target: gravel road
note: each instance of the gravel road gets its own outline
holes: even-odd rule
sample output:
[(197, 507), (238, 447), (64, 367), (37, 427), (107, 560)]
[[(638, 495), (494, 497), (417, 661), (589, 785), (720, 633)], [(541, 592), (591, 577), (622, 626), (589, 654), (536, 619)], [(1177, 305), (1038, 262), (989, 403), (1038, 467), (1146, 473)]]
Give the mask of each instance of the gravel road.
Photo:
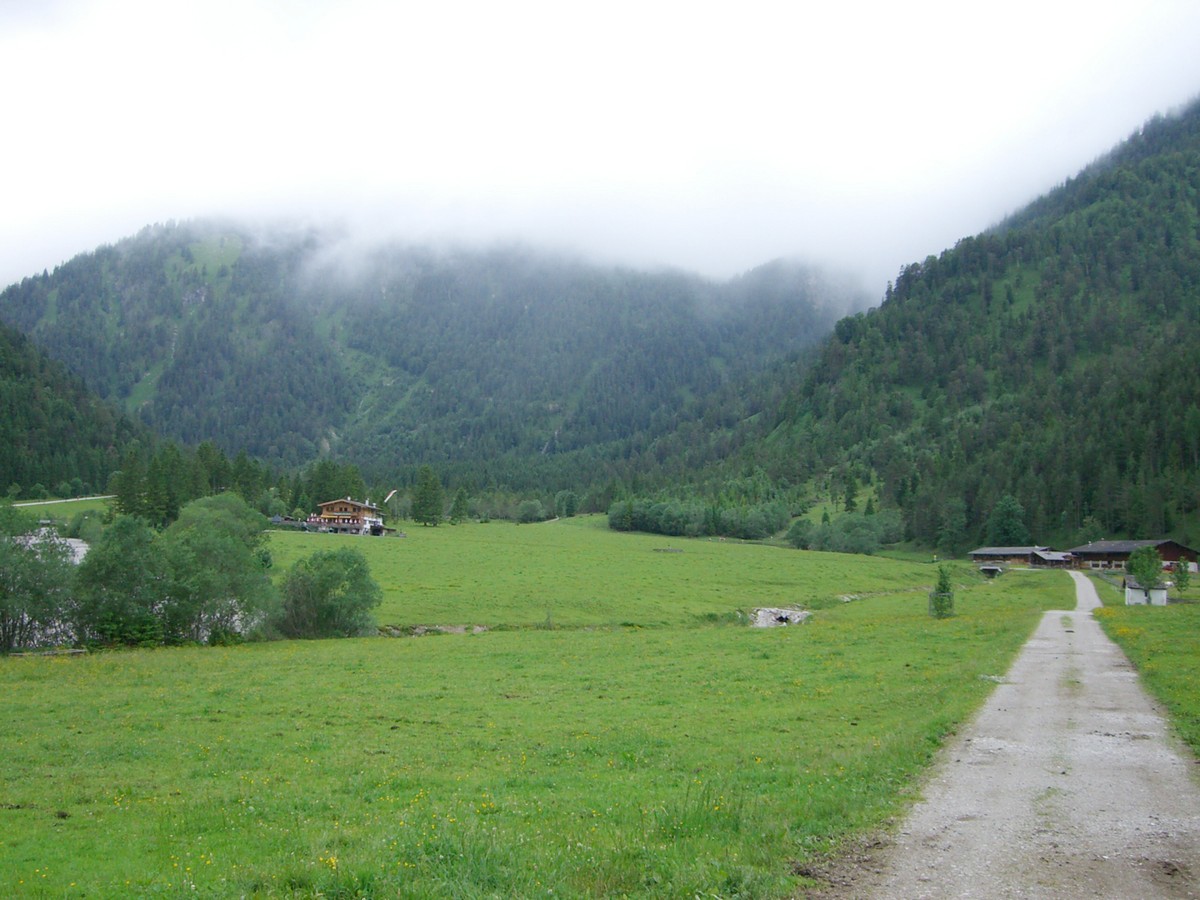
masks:
[(1200, 898), (1200, 765), (1169, 733), (1163, 714), (1141, 688), (1127, 658), (1103, 633), (1090, 611), (1100, 604), (1092, 583), (1081, 574), (1072, 573), (1078, 593), (1075, 611), (1048, 612), (979, 716), (952, 743), (915, 808), (896, 835), (838, 871), (836, 896), (895, 898)]

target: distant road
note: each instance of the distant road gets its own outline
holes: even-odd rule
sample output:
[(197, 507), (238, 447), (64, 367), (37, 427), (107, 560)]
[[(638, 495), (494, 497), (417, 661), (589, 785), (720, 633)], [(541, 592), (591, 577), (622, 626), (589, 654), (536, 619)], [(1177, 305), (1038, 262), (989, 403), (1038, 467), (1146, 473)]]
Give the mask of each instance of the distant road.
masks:
[(55, 500), (26, 501), (12, 504), (15, 507), (28, 507), (52, 505), (95, 500), (102, 500), (113, 499), (116, 495), (97, 495), (94, 496)]

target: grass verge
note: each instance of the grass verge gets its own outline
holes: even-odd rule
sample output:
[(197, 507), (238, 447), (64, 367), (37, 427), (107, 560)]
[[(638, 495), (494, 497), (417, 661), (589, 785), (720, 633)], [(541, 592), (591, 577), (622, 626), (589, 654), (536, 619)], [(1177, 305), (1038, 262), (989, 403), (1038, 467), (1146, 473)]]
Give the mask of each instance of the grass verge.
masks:
[(1200, 602), (1191, 598), (1195, 591), (1189, 591), (1186, 602), (1172, 603), (1165, 607), (1125, 606), (1120, 591), (1103, 581), (1094, 579), (1105, 606), (1094, 613), (1109, 637), (1119, 645), (1138, 671), (1142, 684), (1169, 710), (1173, 727), (1195, 754), (1200, 755), (1200, 683)]

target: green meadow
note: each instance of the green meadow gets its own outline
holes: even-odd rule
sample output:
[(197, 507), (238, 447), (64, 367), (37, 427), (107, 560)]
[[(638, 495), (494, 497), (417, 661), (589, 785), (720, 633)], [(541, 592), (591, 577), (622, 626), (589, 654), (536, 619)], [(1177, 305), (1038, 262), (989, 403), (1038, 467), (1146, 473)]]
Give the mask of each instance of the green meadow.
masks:
[[(933, 565), (714, 541), (673, 540), (609, 532), (596, 518), (523, 526), (500, 523), (408, 530), (408, 537), (376, 539), (290, 534), (271, 537), (277, 570), (323, 543), (353, 540), (368, 556), (385, 593), (382, 624), (486, 624), (484, 633), (197, 647), (1, 660), (0, 683), (8, 726), (0, 735), (0, 894), (17, 897), (226, 896), (273, 897), (789, 896), (804, 885), (804, 867), (904, 810), (938, 746), (984, 699), (1046, 609), (1073, 607), (1073, 587), (1066, 573), (1011, 573), (994, 582), (978, 581), (966, 566), (959, 569), (955, 618), (930, 619), (925, 595), (937, 574)], [(805, 625), (756, 631), (738, 623), (737, 609), (795, 602), (818, 610)]]
[(605, 516), (587, 516), (528, 525), (499, 522), (455, 526), (407, 527), (406, 536), (366, 540), (355, 536), (276, 532), (270, 544), (277, 572), (321, 547), (352, 546), (364, 551), (385, 598), (376, 616), (382, 625), (477, 625), (497, 627), (634, 625), (644, 627), (679, 626), (761, 606), (800, 606), (818, 610), (838, 603), (841, 598), (930, 589), (937, 577), (935, 565), (826, 553), (804, 553), (773, 546), (715, 539), (684, 539), (612, 531)]

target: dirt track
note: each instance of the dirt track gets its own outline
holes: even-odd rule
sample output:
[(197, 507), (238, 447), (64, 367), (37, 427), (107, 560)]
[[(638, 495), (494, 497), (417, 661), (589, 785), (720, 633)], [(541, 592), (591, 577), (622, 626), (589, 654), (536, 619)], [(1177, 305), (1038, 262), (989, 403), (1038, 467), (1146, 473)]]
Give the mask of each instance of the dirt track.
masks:
[(1076, 611), (1047, 613), (983, 711), (949, 748), (919, 803), (894, 837), (837, 870), (836, 896), (888, 898), (1200, 898), (1200, 765), (1169, 734), (1163, 716), (1142, 690), (1126, 657), (1102, 632), (1090, 611), (1100, 604), (1090, 581), (1074, 572), (1077, 592)]

